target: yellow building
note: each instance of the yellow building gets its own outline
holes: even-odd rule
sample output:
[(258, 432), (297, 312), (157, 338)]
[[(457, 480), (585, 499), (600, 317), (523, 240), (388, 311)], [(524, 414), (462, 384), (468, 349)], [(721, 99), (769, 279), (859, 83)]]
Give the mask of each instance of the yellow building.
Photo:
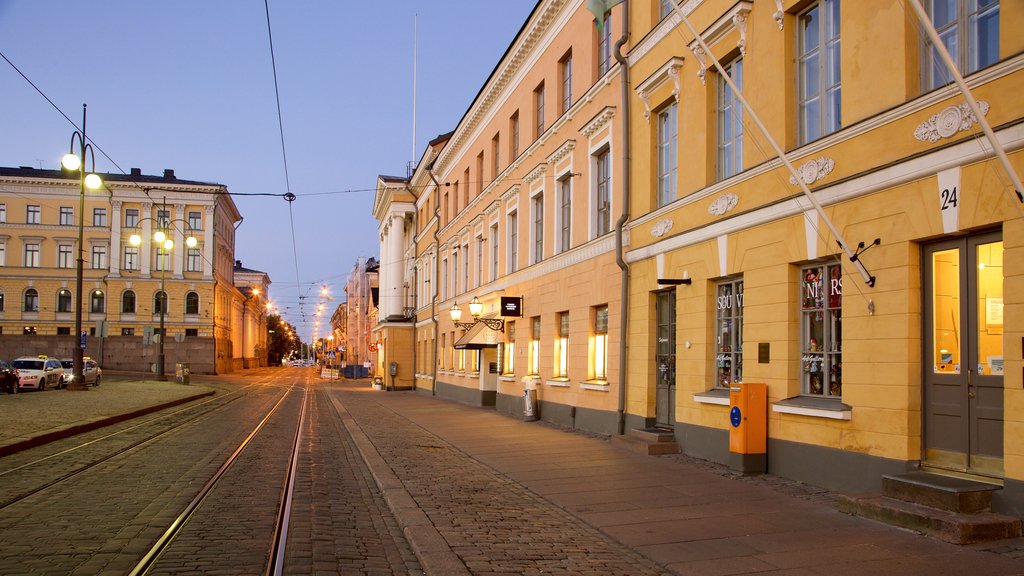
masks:
[[(178, 179), (170, 169), (161, 176), (144, 175), (136, 168), (129, 174), (102, 174), (104, 190), (86, 193), (84, 214), (79, 214), (80, 185), (77, 173), (27, 168), (0, 168), (0, 347), (6, 356), (37, 353), (70, 358), (76, 340), (73, 336), (79, 217), (83, 217), (83, 289), (89, 293), (83, 303), (82, 327), (88, 333), (86, 354), (96, 358), (105, 369), (148, 370), (157, 360), (158, 348), (149, 335), (159, 334), (161, 302), (166, 302), (163, 317), (165, 332), (165, 371), (172, 374), (176, 362), (189, 362), (193, 372), (214, 373), (234, 370), (235, 317), (241, 313), (243, 296), (233, 284), (234, 226), (241, 218), (224, 185)], [(164, 227), (174, 245), (169, 251), (153, 242), (153, 234)], [(194, 248), (185, 242), (190, 235), (198, 240)], [(138, 246), (130, 242), (137, 235)]]
[[(624, 70), (615, 57), (615, 43), (624, 35), (621, 7), (603, 15), (600, 33), (593, 16), (581, 1), (541, 0), (454, 130), (432, 142), (408, 179), (380, 179), (373, 215), (381, 221), (381, 332), (385, 357), (395, 357), (399, 379), (413, 377), (417, 390), (515, 415), (523, 413), (525, 389), (536, 389), (542, 420), (607, 434), (616, 431), (620, 414), (620, 322), (624, 271), (616, 262), (623, 203), (622, 99)], [(464, 312), (457, 324), (451, 315), (453, 308)], [(393, 350), (416, 351), (399, 358)], [(401, 327), (390, 323), (409, 317)], [(479, 302), (478, 319), (470, 316)], [(392, 359), (381, 365), (389, 371)]]
[[(767, 464), (769, 472), (844, 491), (878, 491), (882, 474), (919, 469), (962, 475), (1004, 487), (996, 496), (996, 509), (1024, 512), (1024, 390), (1021, 343), (1024, 330), (1024, 214), (1011, 180), (934, 50), (908, 2), (689, 0), (678, 6), (700, 36), (699, 42), (670, 2), (630, 0), (631, 156), (629, 246), (625, 255), (630, 269), (627, 419), (631, 428), (671, 428), (685, 453), (729, 463), (729, 389), (741, 382), (767, 384)], [(1024, 2), (957, 2), (952, 13), (929, 13), (946, 41), (957, 49), (953, 56), (1017, 173), (1024, 167), (1021, 91), (1024, 86)], [(796, 170), (791, 173), (772, 149), (774, 140)], [(726, 75), (750, 104), (748, 110), (728, 86)]]

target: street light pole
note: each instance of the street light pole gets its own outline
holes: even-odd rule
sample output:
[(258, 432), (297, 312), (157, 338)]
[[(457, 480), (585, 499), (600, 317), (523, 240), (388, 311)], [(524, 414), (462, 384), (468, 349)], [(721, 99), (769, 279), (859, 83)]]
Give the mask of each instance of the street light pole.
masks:
[[(102, 180), (95, 173), (95, 154), (86, 138), (87, 105), (83, 103), (83, 118), (81, 131), (74, 131), (71, 138), (70, 151), (61, 160), (62, 166), (70, 171), (79, 171), (80, 180), (76, 272), (76, 292), (74, 344), (73, 349), (73, 378), (67, 389), (83, 391), (88, 389), (83, 377), (84, 337), (82, 330), (82, 320), (84, 272), (84, 228), (85, 188), (96, 189), (102, 185)], [(85, 169), (86, 154), (91, 152), (93, 172), (87, 175)], [(79, 154), (75, 154), (75, 140), (79, 141)]]

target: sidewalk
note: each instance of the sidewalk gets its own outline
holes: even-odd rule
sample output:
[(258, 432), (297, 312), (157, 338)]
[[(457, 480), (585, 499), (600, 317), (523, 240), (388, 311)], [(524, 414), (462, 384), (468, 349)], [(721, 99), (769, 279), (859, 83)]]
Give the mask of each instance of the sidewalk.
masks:
[[(435, 527), (445, 525), (440, 508), (467, 506), (457, 495), (442, 504), (447, 489), (430, 490), (425, 484), (452, 481), (429, 471), (431, 456), (421, 458), (422, 464), (411, 466), (402, 445), (395, 446), (396, 430), (381, 417), (380, 407), (406, 419), (461, 453), (546, 500), (552, 506), (577, 517), (605, 535), (678, 574), (695, 575), (760, 574), (826, 574), (830, 576), (878, 574), (923, 575), (1024, 574), (1024, 538), (960, 547), (838, 512), (830, 493), (773, 476), (739, 477), (722, 467), (683, 456), (648, 457), (614, 447), (605, 438), (560, 430), (537, 422), (522, 422), (491, 411), (438, 400), (418, 392), (382, 392), (369, 389), (368, 383), (342, 382), (339, 398), (355, 424), (346, 423), (355, 436), (365, 434), (386, 469), (371, 469), (390, 504), (413, 501), (418, 509), (405, 529), (411, 540), (423, 529), (425, 513)], [(436, 553), (440, 537), (457, 556), (466, 539), (439, 530), (426, 539)], [(515, 514), (496, 493), (488, 505), (496, 523)], [(424, 441), (419, 437), (404, 439), (406, 444)]]
[(24, 391), (14, 394), (0, 394), (0, 457), (22, 450), (120, 422), (214, 394), (214, 388), (204, 384), (183, 385), (173, 382), (160, 382), (150, 379), (143, 381), (141, 376), (104, 373), (100, 385), (81, 391), (60, 390)]

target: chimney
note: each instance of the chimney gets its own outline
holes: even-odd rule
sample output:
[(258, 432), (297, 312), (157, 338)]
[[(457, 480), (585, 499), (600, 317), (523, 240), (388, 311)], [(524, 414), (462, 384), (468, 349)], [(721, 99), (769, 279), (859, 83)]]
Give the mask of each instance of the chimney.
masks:
[(174, 170), (172, 169), (164, 169), (164, 178), (169, 179), (175, 179)]
[(139, 177), (143, 174), (141, 174), (141, 170), (142, 169), (134, 167), (130, 169), (130, 176), (135, 177)]
[(236, 260), (235, 263), (235, 268), (241, 268), (242, 266), (242, 261), (240, 260)]

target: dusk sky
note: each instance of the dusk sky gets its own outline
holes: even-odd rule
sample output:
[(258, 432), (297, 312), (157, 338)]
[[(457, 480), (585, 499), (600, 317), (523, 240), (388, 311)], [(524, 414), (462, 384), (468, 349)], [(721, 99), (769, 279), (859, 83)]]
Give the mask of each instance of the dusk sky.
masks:
[[(236, 234), (236, 257), (248, 268), (266, 271), (272, 280), (271, 297), (306, 342), (312, 335), (311, 313), (324, 284), (334, 297), (330, 310), (343, 299), (342, 285), (358, 257), (379, 256), (377, 225), (370, 212), (378, 174), (405, 176), (406, 164), (422, 154), (427, 141), (454, 128), (533, 8), (535, 0), (342, 1), (268, 0), (291, 191), (299, 197), (290, 208), (282, 197), (245, 195), (287, 193), (265, 4), (258, 0), (177, 0), (173, 2), (111, 0), (89, 3), (49, 0), (0, 0), (0, 52), (74, 122), (81, 123), (82, 103), (88, 104), (88, 137), (118, 165), (97, 153), (97, 171), (116, 173), (137, 167), (145, 174), (160, 175), (172, 168), (178, 178), (226, 184), (244, 218)], [(0, 166), (57, 169), (75, 128), (7, 62), (0, 59)], [(418, 14), (416, 148), (413, 152), (413, 29)], [(300, 316), (300, 296), (306, 296), (305, 319)]]

